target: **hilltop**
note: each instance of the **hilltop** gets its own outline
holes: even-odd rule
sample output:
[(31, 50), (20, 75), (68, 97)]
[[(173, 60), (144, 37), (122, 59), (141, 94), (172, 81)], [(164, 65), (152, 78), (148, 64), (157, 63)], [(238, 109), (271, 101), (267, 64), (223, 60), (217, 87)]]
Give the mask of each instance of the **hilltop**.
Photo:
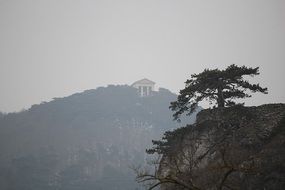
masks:
[[(136, 89), (126, 85), (111, 85), (86, 91), (62, 98), (55, 98), (51, 101), (32, 106), (30, 109), (17, 113), (12, 113), (0, 116), (0, 148), (1, 152), (0, 163), (0, 189), (42, 189), (58, 189), (62, 190), (77, 189), (128, 189), (132, 190), (137, 186), (134, 181), (133, 171), (129, 169), (130, 165), (145, 162), (145, 149), (149, 147), (152, 139), (157, 139), (164, 131), (177, 128), (178, 124), (172, 120), (172, 114), (168, 107), (170, 102), (177, 98), (176, 94), (162, 88), (148, 97), (139, 97)], [(187, 123), (193, 123), (195, 118), (187, 118), (183, 121)]]

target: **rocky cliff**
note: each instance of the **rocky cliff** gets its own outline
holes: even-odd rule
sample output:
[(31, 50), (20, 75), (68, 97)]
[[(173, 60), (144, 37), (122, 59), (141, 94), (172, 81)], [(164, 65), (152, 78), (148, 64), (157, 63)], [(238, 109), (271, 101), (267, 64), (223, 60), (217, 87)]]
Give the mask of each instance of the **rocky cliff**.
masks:
[(162, 184), (160, 188), (164, 190), (195, 189), (285, 189), (285, 104), (269, 104), (256, 107), (250, 107), (234, 106), (236, 107), (203, 110), (198, 114), (196, 123), (176, 130), (172, 132), (165, 133), (164, 139), (155, 145), (154, 150), (163, 154), (158, 172), (159, 179)]

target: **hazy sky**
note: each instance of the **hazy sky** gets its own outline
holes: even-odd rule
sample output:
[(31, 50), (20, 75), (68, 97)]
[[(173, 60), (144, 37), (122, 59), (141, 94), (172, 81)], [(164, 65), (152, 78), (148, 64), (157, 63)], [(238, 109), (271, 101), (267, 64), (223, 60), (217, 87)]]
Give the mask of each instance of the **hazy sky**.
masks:
[(145, 77), (155, 81), (157, 87), (165, 87), (175, 92), (184, 87), (184, 82), (191, 74), (200, 72), (205, 68), (224, 68), (228, 65), (235, 64), (255, 67), (260, 66), (261, 75), (253, 80), (269, 88), (269, 95), (255, 95), (246, 105), (254, 105), (275, 102), (285, 102), (285, 0), (279, 0), (163, 0), (25, 0), (0, 0), (0, 110), (5, 112), (16, 111), (29, 107), (33, 104), (51, 100), (54, 97), (60, 97), (110, 84), (128, 84)]

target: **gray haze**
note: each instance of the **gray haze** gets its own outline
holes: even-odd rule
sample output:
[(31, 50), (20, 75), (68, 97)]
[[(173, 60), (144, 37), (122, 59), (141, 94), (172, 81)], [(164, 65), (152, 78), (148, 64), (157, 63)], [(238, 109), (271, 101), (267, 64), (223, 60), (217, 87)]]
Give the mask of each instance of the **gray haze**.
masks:
[(255, 67), (260, 66), (261, 75), (254, 80), (269, 88), (269, 95), (255, 95), (246, 105), (253, 105), (276, 102), (285, 102), (285, 88), (283, 75), (285, 71), (285, 0), (214, 0), (203, 1), (179, 0), (115, 0), (111, 1), (103, 0), (0, 0), (0, 110), (6, 112), (17, 111), (28, 107), (32, 104), (50, 100), (54, 97), (66, 96), (81, 91), (111, 84), (130, 84), (136, 80), (146, 77), (156, 82), (158, 86), (165, 87), (176, 93), (183, 87), (186, 79), (193, 73), (199, 72), (206, 68), (223, 68), (230, 64), (235, 64)]

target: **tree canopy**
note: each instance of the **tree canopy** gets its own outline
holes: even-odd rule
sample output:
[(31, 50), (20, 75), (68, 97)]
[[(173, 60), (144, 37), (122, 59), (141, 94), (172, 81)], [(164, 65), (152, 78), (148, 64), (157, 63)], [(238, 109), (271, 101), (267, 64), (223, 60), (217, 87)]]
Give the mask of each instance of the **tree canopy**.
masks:
[(254, 68), (243, 66), (240, 67), (234, 64), (232, 64), (223, 70), (215, 69), (206, 69), (202, 72), (198, 74), (192, 74), (190, 79), (185, 82), (185, 88), (181, 90), (178, 96), (177, 101), (171, 102), (170, 109), (175, 112), (173, 116), (175, 120), (179, 120), (180, 115), (185, 112), (189, 115), (193, 113), (197, 107), (199, 102), (203, 100), (208, 100), (210, 104), (214, 104), (219, 107), (232, 106), (237, 104), (233, 99), (252, 97), (248, 92), (249, 91), (253, 93), (260, 92), (266, 94), (268, 92), (267, 88), (263, 88), (257, 84), (252, 84), (248, 81), (243, 78), (245, 76), (252, 76), (259, 75), (259, 67)]

